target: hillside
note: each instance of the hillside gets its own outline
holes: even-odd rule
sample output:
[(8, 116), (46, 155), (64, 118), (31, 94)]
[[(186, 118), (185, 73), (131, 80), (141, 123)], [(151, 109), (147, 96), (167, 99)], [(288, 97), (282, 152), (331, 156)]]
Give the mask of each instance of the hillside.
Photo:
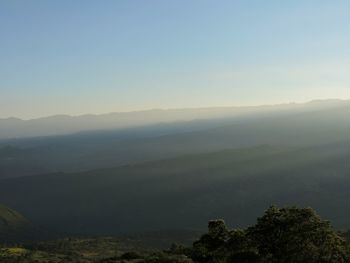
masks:
[(340, 143), (307, 148), (266, 146), (222, 151), (207, 154), (189, 155), (171, 159), (121, 167), (73, 174), (61, 173), (2, 180), (0, 186), (0, 201), (19, 210), (34, 222), (52, 230), (72, 234), (118, 234), (151, 230), (180, 229), (203, 229), (210, 218), (225, 217), (230, 225), (245, 226), (268, 206), (272, 204), (283, 205), (298, 205), (315, 207), (325, 218), (333, 221), (335, 226), (340, 229), (349, 229), (350, 213), (345, 208), (350, 195), (348, 189), (350, 185), (349, 169), (350, 141), (338, 142)]
[(31, 223), (24, 217), (19, 213), (11, 209), (0, 204), (0, 242), (7, 243), (29, 240), (35, 231)]
[(312, 105), (286, 110), (279, 110), (273, 107), (274, 111), (243, 115), (238, 118), (230, 118), (184, 122), (166, 123), (122, 130), (88, 132), (72, 135), (1, 141), (0, 146), (0, 178), (12, 177), (60, 172), (80, 172), (95, 169), (112, 168), (118, 166), (158, 160), (168, 158), (172, 158), (183, 155), (207, 153), (231, 148), (235, 149), (265, 144), (276, 145), (283, 145), (289, 147), (307, 147), (324, 144), (331, 144), (340, 141), (350, 140), (349, 129), (350, 131), (350, 106), (345, 102), (329, 104), (318, 103), (314, 102)]
[(344, 236), (344, 234), (334, 229), (329, 221), (323, 220), (312, 208), (282, 207), (270, 206), (254, 224), (245, 229), (229, 228), (223, 219), (215, 219), (208, 222), (208, 229), (206, 233), (185, 232), (181, 231), (157, 233), (151, 234), (151, 239), (144, 236), (138, 236), (118, 238), (112, 237), (104, 237), (66, 238), (55, 240), (37, 242), (18, 246), (0, 246), (0, 262), (5, 263), (45, 263), (49, 262), (56, 263), (64, 262), (99, 263), (182, 263), (243, 262), (250, 263), (273, 262), (306, 262), (310, 263), (331, 262), (348, 263), (350, 259), (350, 243)]

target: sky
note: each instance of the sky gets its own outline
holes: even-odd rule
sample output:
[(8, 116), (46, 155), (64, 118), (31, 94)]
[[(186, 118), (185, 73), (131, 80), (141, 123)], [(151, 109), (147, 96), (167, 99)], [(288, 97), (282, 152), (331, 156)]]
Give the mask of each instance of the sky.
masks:
[(17, 117), (26, 119), (58, 114), (78, 115), (83, 114), (141, 110), (159, 108), (184, 108), (257, 105), (296, 102), (331, 98), (350, 99), (350, 1), (326, 0), (144, 0), (106, 0), (102, 1), (72, 0), (0, 0), (0, 118)]

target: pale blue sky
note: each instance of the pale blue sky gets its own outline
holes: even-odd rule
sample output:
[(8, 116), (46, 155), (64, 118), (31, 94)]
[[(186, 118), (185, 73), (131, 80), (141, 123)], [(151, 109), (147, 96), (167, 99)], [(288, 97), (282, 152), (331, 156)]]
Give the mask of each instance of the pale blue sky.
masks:
[(328, 98), (350, 98), (350, 1), (324, 0), (254, 0), (110, 0), (99, 1), (79, 0), (0, 0), (0, 118), (12, 116), (28, 118), (57, 114), (77, 114), (148, 109), (269, 104), (285, 102), (297, 102)]

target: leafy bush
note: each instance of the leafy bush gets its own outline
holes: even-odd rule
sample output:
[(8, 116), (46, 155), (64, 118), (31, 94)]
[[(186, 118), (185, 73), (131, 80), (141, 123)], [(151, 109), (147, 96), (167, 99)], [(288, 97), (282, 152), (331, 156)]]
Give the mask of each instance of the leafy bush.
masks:
[(300, 209), (295, 207), (285, 208), (279, 208), (272, 206), (265, 213), (262, 217), (258, 218), (256, 225), (252, 226), (245, 230), (236, 229), (232, 230), (228, 230), (223, 220), (210, 221), (208, 225), (208, 233), (204, 235), (197, 241), (193, 245), (191, 256), (195, 262), (205, 263), (214, 262), (223, 262), (232, 263), (247, 262), (251, 263), (258, 262), (281, 263), (301, 263), (305, 262), (312, 263), (342, 263), (349, 262), (349, 244), (331, 226), (329, 222), (321, 219), (312, 208), (307, 208)]

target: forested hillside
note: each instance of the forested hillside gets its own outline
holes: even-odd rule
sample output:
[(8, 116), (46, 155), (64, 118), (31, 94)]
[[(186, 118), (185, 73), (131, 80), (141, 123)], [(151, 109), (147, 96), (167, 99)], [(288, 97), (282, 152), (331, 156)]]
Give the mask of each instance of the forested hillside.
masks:
[(350, 167), (348, 160), (350, 153), (349, 141), (337, 144), (305, 148), (293, 148), (266, 146), (224, 151), (206, 154), (183, 156), (173, 159), (74, 174), (61, 173), (2, 180), (0, 186), (0, 201), (27, 215), (32, 221), (59, 232), (94, 234), (118, 234), (133, 231), (137, 232), (146, 230), (182, 228), (199, 229), (203, 228), (209, 219), (224, 216), (231, 225), (246, 226), (270, 204), (286, 205), (293, 204), (315, 207), (326, 219), (331, 219), (337, 228), (349, 228), (350, 214), (345, 208), (350, 197), (349, 191), (350, 181), (348, 174)]

